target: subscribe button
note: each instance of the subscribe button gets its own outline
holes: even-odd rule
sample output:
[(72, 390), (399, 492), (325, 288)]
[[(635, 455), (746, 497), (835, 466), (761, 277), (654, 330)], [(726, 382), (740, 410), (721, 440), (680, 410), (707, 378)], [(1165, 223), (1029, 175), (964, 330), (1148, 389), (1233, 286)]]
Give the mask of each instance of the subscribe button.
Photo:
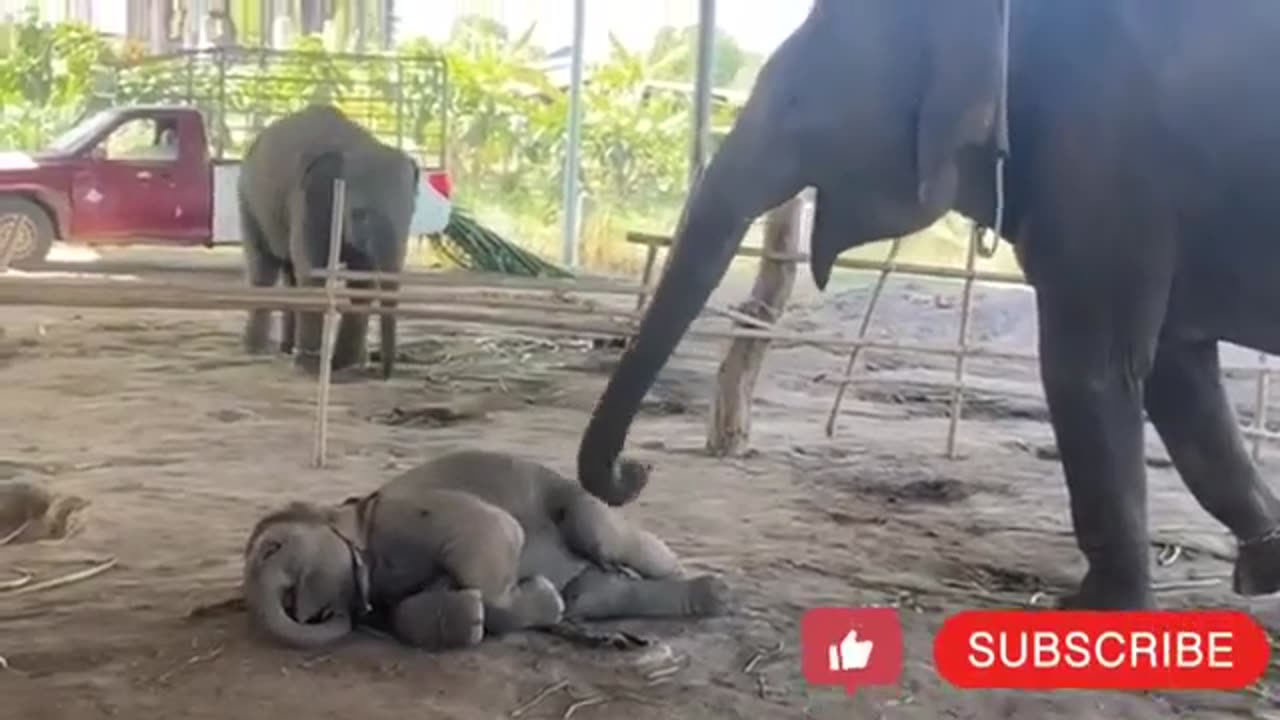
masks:
[(947, 618), (934, 641), (934, 661), (940, 675), (955, 686), (967, 689), (1115, 689), (1138, 690), (1175, 689), (1241, 689), (1254, 683), (1265, 672), (1271, 656), (1268, 635), (1247, 613), (1229, 611), (1082, 612), (1078, 611), (967, 611)]

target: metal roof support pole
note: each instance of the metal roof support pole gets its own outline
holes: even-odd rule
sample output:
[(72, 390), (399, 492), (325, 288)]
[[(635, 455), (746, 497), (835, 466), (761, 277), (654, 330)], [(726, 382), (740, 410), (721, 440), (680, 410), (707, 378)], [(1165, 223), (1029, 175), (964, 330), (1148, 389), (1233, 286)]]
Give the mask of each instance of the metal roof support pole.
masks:
[(585, 0), (574, 0), (574, 13), (569, 106), (563, 192), (562, 264), (570, 268), (577, 268), (578, 262), (581, 218), (580, 157), (582, 114), (582, 98), (585, 22)]
[(707, 160), (710, 141), (710, 116), (714, 61), (714, 47), (716, 31), (716, 0), (700, 0), (696, 56), (696, 67), (694, 83), (694, 96), (689, 184), (691, 189)]

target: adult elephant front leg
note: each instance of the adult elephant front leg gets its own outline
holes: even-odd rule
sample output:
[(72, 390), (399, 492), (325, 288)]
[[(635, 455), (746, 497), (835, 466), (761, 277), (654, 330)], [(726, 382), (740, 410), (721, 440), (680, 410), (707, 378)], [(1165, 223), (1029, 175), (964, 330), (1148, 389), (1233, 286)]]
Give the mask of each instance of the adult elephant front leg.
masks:
[(1170, 342), (1160, 345), (1145, 390), (1145, 406), (1181, 477), (1202, 507), (1233, 532), (1240, 545), (1233, 575), (1233, 590), (1244, 595), (1268, 594), (1280, 590), (1280, 501), (1263, 482), (1249, 457), (1233, 411), (1222, 384), (1218, 343), (1214, 341), (1184, 344)]
[(1063, 607), (1085, 609), (1141, 609), (1155, 606), (1150, 585), (1142, 386), (1150, 366), (1167, 299), (1169, 278), (1167, 257), (1154, 248), (1143, 258), (1142, 227), (1131, 228), (1136, 234), (1101, 232), (1061, 217), (1042, 218), (1047, 232), (1030, 232), (1026, 242), (1043, 250), (1029, 260), (1029, 272), (1036, 288), (1040, 333), (1039, 351), (1042, 381), (1069, 491), (1071, 514), (1077, 543), (1089, 566), (1077, 592), (1060, 600)]

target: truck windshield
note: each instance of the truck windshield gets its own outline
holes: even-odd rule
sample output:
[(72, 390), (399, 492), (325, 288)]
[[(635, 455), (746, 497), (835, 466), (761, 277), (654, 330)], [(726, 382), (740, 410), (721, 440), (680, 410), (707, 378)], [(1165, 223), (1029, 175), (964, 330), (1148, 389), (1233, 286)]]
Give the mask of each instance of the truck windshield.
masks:
[(50, 142), (46, 148), (46, 152), (63, 153), (68, 153), (115, 120), (116, 112), (105, 110), (97, 113), (66, 131), (62, 133)]

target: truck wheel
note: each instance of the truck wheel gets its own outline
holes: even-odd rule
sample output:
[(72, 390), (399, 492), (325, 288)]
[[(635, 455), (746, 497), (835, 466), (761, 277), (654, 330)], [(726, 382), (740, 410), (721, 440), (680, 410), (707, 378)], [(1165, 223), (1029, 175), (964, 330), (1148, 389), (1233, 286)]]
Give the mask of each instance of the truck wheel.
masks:
[(54, 233), (51, 220), (43, 208), (31, 201), (21, 197), (0, 197), (0, 264), (9, 248), (9, 243), (16, 243), (8, 264), (12, 267), (22, 269), (36, 267), (45, 260), (52, 246)]

